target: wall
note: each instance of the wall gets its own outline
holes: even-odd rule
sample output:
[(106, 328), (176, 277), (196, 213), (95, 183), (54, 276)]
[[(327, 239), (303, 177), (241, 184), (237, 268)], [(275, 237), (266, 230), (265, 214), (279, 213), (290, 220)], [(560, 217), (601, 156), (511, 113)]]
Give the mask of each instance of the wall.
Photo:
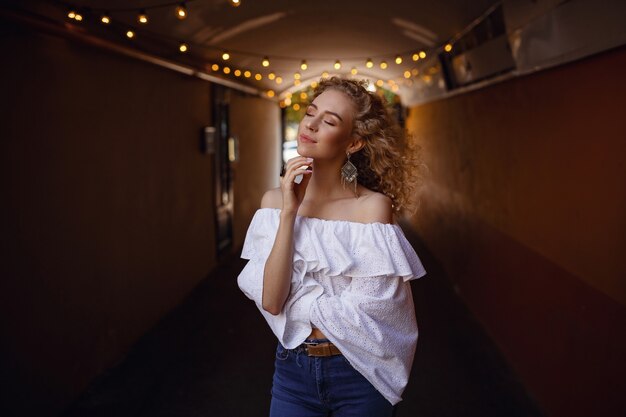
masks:
[(406, 124), (422, 147), (430, 173), (423, 191), (421, 209), (411, 220), (428, 245), (446, 266), (456, 288), (511, 363), (531, 393), (549, 416), (621, 415), (626, 406), (624, 396), (626, 302), (626, 191), (625, 180), (626, 126), (624, 119), (626, 48), (622, 47), (578, 62), (496, 84), (480, 90), (412, 108)]
[(127, 349), (208, 274), (215, 264), (214, 225), (211, 158), (198, 152), (201, 128), (212, 123), (208, 83), (62, 39), (40, 34), (4, 21), (0, 23), (0, 42), (4, 58), (1, 68), (0, 178), (2, 234), (0, 300), (2, 386), (0, 392), (3, 415), (55, 415), (85, 388), (93, 377), (123, 358)]
[(234, 174), (234, 242), (233, 247), (236, 251), (241, 249), (249, 223), (254, 213), (260, 206), (261, 199), (265, 191), (279, 185), (279, 176), (281, 165), (281, 138), (280, 109), (277, 103), (257, 97), (246, 96), (233, 91), (230, 97), (230, 117), (232, 134), (239, 138), (239, 161), (233, 164)]

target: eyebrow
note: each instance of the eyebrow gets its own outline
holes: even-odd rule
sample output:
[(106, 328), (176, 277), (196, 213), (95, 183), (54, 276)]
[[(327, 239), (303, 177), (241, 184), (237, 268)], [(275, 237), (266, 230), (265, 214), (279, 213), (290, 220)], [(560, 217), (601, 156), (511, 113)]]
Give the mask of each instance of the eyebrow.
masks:
[[(343, 122), (343, 120), (337, 113), (333, 112), (327, 110), (327, 111), (324, 112), (332, 115), (336, 117), (341, 121)], [(315, 104), (311, 103), (310, 106), (314, 107), (315, 109), (319, 109), (318, 108)]]

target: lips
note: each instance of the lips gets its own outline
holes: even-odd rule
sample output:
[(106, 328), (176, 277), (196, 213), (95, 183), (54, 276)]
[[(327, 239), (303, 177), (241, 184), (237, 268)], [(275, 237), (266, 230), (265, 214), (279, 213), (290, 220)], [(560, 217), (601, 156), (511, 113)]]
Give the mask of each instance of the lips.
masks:
[(299, 137), (302, 142), (316, 143), (318, 141), (316, 141), (310, 137), (306, 135), (302, 134), (301, 133), (300, 137)]

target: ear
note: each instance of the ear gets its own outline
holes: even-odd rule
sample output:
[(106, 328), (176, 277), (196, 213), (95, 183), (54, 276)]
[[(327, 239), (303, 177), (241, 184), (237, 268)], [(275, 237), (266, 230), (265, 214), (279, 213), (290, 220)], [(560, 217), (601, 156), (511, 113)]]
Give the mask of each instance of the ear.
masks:
[(355, 136), (350, 144), (346, 150), (348, 153), (353, 154), (357, 152), (363, 148), (365, 144), (365, 141), (360, 137)]

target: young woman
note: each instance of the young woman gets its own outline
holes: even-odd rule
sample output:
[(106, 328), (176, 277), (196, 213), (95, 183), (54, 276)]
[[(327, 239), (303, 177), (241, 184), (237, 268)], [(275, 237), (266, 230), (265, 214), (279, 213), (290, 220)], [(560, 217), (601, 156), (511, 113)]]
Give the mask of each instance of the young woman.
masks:
[(287, 161), (279, 188), (267, 191), (249, 227), (241, 256), (249, 261), (238, 277), (238, 286), (257, 306), (278, 339), (270, 412), (271, 417), (348, 416), (392, 416), (408, 381), (416, 346), (418, 332), (409, 280), (421, 277), (426, 273), (417, 255), (394, 220), (395, 213), (410, 203), (411, 185), (416, 166), (403, 131), (389, 114), (384, 100), (366, 89), (366, 82), (333, 77), (321, 80), (299, 126), (298, 139), (298, 156)]

